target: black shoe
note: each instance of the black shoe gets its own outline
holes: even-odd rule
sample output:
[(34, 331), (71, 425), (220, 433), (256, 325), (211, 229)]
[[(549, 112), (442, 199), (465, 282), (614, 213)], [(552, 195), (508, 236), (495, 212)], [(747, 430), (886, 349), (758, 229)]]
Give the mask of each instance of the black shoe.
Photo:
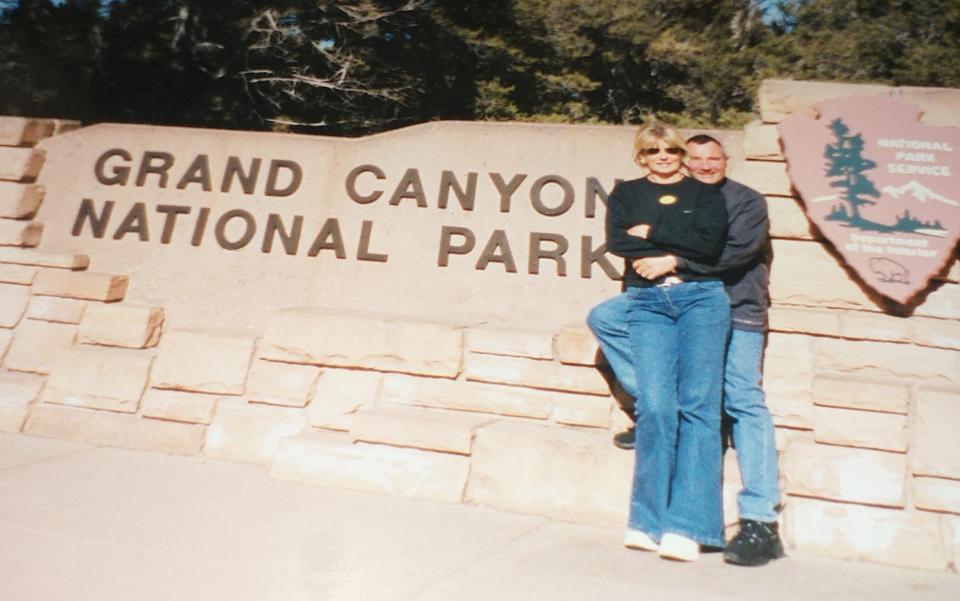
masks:
[(628, 429), (613, 436), (613, 444), (620, 449), (629, 450), (633, 450), (635, 447), (635, 427), (631, 426)]
[(724, 549), (724, 560), (728, 563), (746, 566), (762, 566), (773, 560), (785, 557), (783, 546), (778, 533), (778, 526), (776, 522), (768, 523), (745, 519), (740, 519), (740, 531), (736, 536)]

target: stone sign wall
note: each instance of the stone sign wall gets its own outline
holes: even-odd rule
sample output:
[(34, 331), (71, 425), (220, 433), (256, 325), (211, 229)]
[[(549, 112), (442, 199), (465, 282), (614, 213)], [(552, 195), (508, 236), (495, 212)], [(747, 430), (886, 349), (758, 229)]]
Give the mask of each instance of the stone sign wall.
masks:
[[(602, 241), (603, 197), (617, 178), (635, 176), (629, 157), (632, 128), (440, 122), (358, 140), (114, 125), (83, 127), (55, 121), (2, 118), (0, 130), (0, 430), (263, 464), (277, 478), (454, 502), (467, 502), (581, 522), (623, 526), (633, 455), (614, 449), (609, 436), (626, 425), (598, 368), (597, 346), (582, 322), (588, 307), (618, 290), (597, 248)], [(776, 423), (785, 491), (784, 530), (794, 551), (954, 571), (960, 560), (960, 455), (953, 435), (960, 423), (960, 273), (955, 260), (908, 310), (896, 312), (861, 283), (809, 222), (787, 176), (775, 123), (824, 99), (864, 93), (912, 98), (929, 124), (960, 126), (960, 91), (767, 81), (760, 92), (761, 121), (723, 135), (734, 159), (732, 175), (768, 196), (774, 241), (771, 328), (765, 366), (765, 386)], [(725, 463), (726, 522), (736, 524), (737, 467), (731, 451)]]
[(602, 203), (618, 177), (638, 173), (630, 160), (631, 129), (614, 127), (564, 128), (514, 124), (436, 123), (356, 140), (320, 137), (111, 125), (98, 125), (46, 141), (47, 165), (40, 180), (48, 197), (36, 218), (45, 224), (44, 248), (61, 252), (83, 251), (97, 258), (98, 268), (131, 275), (129, 299), (164, 305), (169, 323), (180, 328), (207, 325), (261, 329), (272, 312), (291, 306), (325, 306), (445, 317), (473, 322), (503, 319), (558, 327), (618, 287), (612, 279), (620, 268), (597, 250), (603, 244)]

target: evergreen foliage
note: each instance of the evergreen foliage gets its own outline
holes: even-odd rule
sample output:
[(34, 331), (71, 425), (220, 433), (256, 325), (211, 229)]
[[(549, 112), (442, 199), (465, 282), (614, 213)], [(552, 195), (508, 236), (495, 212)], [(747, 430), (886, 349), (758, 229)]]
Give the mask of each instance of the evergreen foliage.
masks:
[(767, 77), (960, 87), (960, 2), (951, 0), (355, 0), (0, 0), (0, 113), (108, 121), (358, 135), (435, 119), (634, 123), (654, 114), (683, 126), (737, 127), (751, 119), (758, 84)]
[(865, 173), (877, 166), (875, 162), (863, 156), (864, 143), (861, 134), (850, 134), (849, 129), (841, 119), (834, 119), (829, 126), (835, 137), (835, 143), (826, 146), (823, 157), (827, 159), (825, 175), (833, 180), (829, 186), (843, 189), (842, 197), (850, 206), (850, 221), (855, 224), (863, 221), (859, 211), (860, 206), (877, 204), (868, 197), (880, 198), (881, 194)]

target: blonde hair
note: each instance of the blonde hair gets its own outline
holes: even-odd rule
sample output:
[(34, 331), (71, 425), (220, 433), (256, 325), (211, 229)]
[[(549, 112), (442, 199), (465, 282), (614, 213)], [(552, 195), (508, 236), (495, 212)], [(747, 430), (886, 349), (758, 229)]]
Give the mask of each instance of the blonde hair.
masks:
[(634, 161), (639, 165), (644, 166), (641, 160), (641, 152), (646, 149), (651, 148), (656, 148), (661, 140), (669, 147), (674, 147), (683, 150), (685, 155), (685, 143), (684, 138), (677, 129), (664, 123), (656, 121), (651, 121), (642, 125), (638, 130), (635, 136), (633, 149), (634, 153)]

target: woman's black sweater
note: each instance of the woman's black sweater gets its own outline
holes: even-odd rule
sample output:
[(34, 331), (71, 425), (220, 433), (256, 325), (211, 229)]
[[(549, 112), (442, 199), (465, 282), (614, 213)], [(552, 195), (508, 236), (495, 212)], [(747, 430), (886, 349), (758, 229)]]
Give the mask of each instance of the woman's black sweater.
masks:
[[(636, 258), (661, 256), (669, 254), (706, 264), (715, 263), (723, 248), (727, 231), (727, 213), (724, 199), (719, 189), (685, 176), (680, 182), (669, 184), (656, 184), (645, 178), (621, 182), (612, 190), (607, 203), (606, 226), (607, 251), (626, 259), (623, 279), (626, 286), (651, 286), (658, 282), (643, 279), (632, 269), (631, 260)], [(650, 231), (646, 239), (627, 234), (627, 229), (640, 224), (650, 224)], [(719, 279), (717, 275), (697, 274), (685, 274), (684, 279), (702, 280)]]

